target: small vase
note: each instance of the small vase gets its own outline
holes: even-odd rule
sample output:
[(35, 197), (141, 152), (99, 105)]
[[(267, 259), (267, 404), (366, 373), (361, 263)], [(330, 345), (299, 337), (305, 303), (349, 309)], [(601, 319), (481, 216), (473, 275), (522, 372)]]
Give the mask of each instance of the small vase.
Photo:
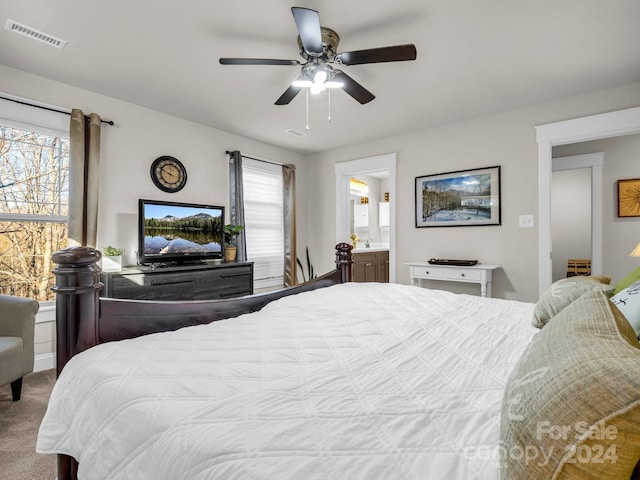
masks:
[(237, 251), (237, 247), (235, 246), (227, 246), (224, 251), (225, 261), (228, 262), (234, 262), (236, 258)]
[(121, 271), (122, 260), (122, 256), (102, 256), (102, 270), (106, 272), (116, 272)]

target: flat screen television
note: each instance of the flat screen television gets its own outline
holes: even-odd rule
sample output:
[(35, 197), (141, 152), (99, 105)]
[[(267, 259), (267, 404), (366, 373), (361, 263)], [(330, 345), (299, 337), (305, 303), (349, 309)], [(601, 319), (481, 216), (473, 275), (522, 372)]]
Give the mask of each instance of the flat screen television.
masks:
[(218, 206), (140, 199), (139, 203), (138, 262), (143, 265), (152, 264), (198, 262), (223, 258), (224, 244), (224, 206)]

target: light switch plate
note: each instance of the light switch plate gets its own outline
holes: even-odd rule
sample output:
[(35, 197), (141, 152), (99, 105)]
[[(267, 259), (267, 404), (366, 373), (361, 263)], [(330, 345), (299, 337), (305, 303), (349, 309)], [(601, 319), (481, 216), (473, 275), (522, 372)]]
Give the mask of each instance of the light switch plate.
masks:
[(524, 228), (530, 228), (534, 227), (534, 216), (532, 215), (520, 215), (519, 218), (519, 227)]

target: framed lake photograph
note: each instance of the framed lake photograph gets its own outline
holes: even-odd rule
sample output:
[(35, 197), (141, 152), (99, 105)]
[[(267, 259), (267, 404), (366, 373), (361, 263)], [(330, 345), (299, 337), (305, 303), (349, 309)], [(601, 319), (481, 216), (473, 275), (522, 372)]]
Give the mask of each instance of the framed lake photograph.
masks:
[(500, 166), (490, 167), (416, 177), (415, 182), (416, 218), (416, 227), (501, 225), (500, 190)]

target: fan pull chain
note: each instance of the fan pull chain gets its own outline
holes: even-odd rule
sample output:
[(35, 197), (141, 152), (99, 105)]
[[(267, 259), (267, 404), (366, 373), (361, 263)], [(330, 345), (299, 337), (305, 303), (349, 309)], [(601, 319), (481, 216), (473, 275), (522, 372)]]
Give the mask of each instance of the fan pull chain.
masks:
[(306, 130), (309, 131), (309, 88), (306, 88)]
[(328, 101), (328, 122), (331, 122), (331, 89), (327, 89)]

